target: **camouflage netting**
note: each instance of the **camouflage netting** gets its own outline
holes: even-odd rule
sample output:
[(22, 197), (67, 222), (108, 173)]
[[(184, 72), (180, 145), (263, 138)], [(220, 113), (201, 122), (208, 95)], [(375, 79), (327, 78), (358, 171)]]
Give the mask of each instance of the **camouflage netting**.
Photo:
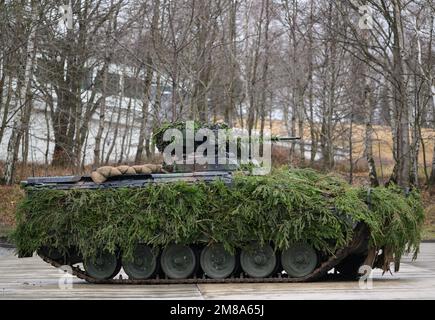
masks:
[(332, 253), (337, 249), (345, 246), (352, 239), (354, 222), (366, 222), (371, 232), (370, 247), (381, 248), (398, 259), (406, 250), (417, 254), (424, 215), (419, 194), (414, 190), (407, 196), (397, 187), (371, 189), (368, 205), (368, 188), (353, 187), (335, 176), (320, 174), (312, 170), (302, 169), (287, 170), (278, 170), (267, 176), (248, 176), (236, 174), (234, 183), (230, 188), (222, 182), (190, 184), (182, 183), (155, 184), (142, 188), (125, 188), (105, 190), (30, 190), (28, 195), (19, 206), (17, 214), (17, 227), (12, 236), (19, 252), (30, 253), (42, 246), (54, 246), (62, 251), (71, 246), (77, 247), (85, 257), (93, 256), (100, 249), (113, 251), (120, 247), (124, 255), (130, 256), (136, 243), (141, 242), (154, 246), (164, 246), (169, 243), (220, 242), (230, 249), (244, 245), (246, 240), (253, 239), (263, 242), (272, 240), (280, 250), (297, 241), (306, 241), (320, 251)]
[[(183, 134), (184, 141), (184, 145), (186, 145), (185, 137), (186, 129), (186, 121), (178, 121), (180, 122), (164, 123), (158, 128), (154, 130), (153, 135), (153, 142), (154, 144), (160, 152), (163, 152), (166, 146), (167, 146), (172, 142), (168, 141), (164, 141), (164, 133), (169, 129), (175, 129), (180, 130)], [(193, 121), (193, 129), (194, 133), (203, 128), (213, 130), (217, 132), (217, 130), (225, 130), (229, 129), (228, 125), (224, 123), (204, 123), (197, 121)], [(200, 144), (203, 142), (196, 142), (196, 144)]]

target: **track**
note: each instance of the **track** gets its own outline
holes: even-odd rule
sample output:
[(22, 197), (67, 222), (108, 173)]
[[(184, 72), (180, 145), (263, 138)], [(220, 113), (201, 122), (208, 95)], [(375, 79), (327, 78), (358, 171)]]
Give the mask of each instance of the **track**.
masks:
[[(338, 250), (327, 260), (323, 262), (311, 273), (305, 277), (293, 278), (282, 276), (280, 273), (278, 277), (256, 278), (244, 277), (242, 272), (239, 277), (233, 277), (221, 279), (201, 278), (196, 277), (184, 279), (175, 279), (161, 278), (157, 277), (144, 280), (126, 279), (115, 279), (101, 280), (90, 277), (85, 271), (78, 267), (71, 266), (73, 275), (90, 283), (99, 284), (130, 284), (134, 285), (143, 284), (185, 284), (208, 283), (284, 283), (305, 282), (318, 280), (345, 258), (360, 248), (365, 241), (368, 235), (368, 228), (363, 224), (356, 226), (354, 237), (348, 246)], [(63, 264), (40, 254), (38, 255), (46, 262), (57, 268), (62, 268)]]

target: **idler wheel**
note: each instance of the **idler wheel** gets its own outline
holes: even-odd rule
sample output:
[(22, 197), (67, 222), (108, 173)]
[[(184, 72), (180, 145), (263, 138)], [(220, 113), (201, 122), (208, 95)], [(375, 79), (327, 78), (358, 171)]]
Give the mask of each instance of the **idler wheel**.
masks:
[(202, 269), (208, 277), (215, 279), (220, 279), (225, 278), (231, 275), (235, 269), (236, 265), (236, 257), (232, 254), (227, 251), (222, 244), (214, 244), (204, 248), (201, 253), (200, 260), (200, 264)]
[(104, 280), (113, 278), (119, 271), (121, 266), (115, 254), (110, 253), (106, 251), (105, 252), (98, 253), (95, 257), (92, 257), (84, 260), (84, 267), (88, 275), (98, 280)]
[(241, 268), (242, 266), (243, 271), (251, 277), (258, 278), (262, 278), (267, 277), (272, 274), (275, 269), (277, 262), (277, 258), (272, 247), (269, 245), (264, 245), (262, 246), (258, 243), (253, 243), (247, 248), (242, 250), (240, 258)]
[(171, 244), (164, 249), (162, 253), (160, 261), (162, 269), (166, 275), (170, 278), (175, 279), (184, 279), (190, 277), (196, 269), (196, 256), (194, 251), (191, 247), (179, 244)]
[(122, 264), (125, 272), (131, 279), (147, 279), (151, 277), (156, 273), (157, 267), (157, 257), (149, 246), (140, 244), (136, 246), (132, 259), (128, 260), (123, 258)]
[(305, 243), (294, 243), (287, 249), (283, 251), (281, 257), (281, 261), (283, 268), (287, 273), (291, 277), (303, 277), (313, 272), (317, 264), (318, 258), (316, 252), (312, 247)]

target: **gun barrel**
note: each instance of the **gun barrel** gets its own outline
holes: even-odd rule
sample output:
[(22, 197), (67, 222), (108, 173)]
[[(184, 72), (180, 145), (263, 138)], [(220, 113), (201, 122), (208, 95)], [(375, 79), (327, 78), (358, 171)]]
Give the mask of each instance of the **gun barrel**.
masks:
[(302, 138), (300, 137), (275, 137), (271, 140), (276, 141), (290, 141), (299, 140)]

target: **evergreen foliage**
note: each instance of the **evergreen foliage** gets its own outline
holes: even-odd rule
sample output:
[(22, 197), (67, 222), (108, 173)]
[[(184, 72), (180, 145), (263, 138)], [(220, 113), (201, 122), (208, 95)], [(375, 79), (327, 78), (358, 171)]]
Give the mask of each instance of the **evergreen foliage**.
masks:
[[(159, 127), (154, 130), (152, 139), (154, 143), (160, 152), (163, 152), (165, 148), (172, 142), (170, 141), (164, 141), (163, 137), (165, 132), (170, 129), (176, 129), (180, 131), (183, 135), (184, 141), (184, 145), (186, 145), (186, 121), (179, 121), (177, 122), (168, 122), (164, 123)], [(217, 137), (217, 130), (225, 130), (229, 129), (228, 125), (224, 123), (204, 123), (197, 121), (193, 121), (193, 130), (195, 135), (200, 129), (209, 129), (215, 131)], [(195, 150), (197, 145), (202, 143), (203, 141), (199, 142), (195, 142)], [(175, 139), (173, 137), (172, 141)]]
[(280, 169), (266, 176), (248, 176), (236, 173), (233, 185), (228, 186), (221, 182), (188, 184), (184, 182), (155, 184), (142, 188), (129, 188), (89, 190), (58, 190), (40, 189), (28, 190), (28, 195), (19, 206), (17, 213), (17, 227), (12, 236), (19, 252), (30, 253), (42, 246), (53, 246), (62, 251), (73, 245), (86, 257), (92, 256), (100, 249), (113, 251), (120, 247), (124, 255), (130, 256), (136, 243), (140, 242), (155, 246), (164, 246), (172, 242), (188, 244), (197, 243), (221, 242), (230, 250), (245, 245), (247, 240), (273, 241), (277, 248), (283, 249), (295, 241), (306, 241), (320, 251), (331, 253), (347, 244), (353, 236), (353, 227), (356, 222), (366, 222), (371, 232), (371, 246), (382, 247), (388, 245), (398, 257), (408, 250), (417, 253), (424, 216), (419, 195), (415, 190), (407, 196), (397, 187), (380, 187), (372, 189), (353, 187), (333, 175), (325, 175), (309, 169)]

